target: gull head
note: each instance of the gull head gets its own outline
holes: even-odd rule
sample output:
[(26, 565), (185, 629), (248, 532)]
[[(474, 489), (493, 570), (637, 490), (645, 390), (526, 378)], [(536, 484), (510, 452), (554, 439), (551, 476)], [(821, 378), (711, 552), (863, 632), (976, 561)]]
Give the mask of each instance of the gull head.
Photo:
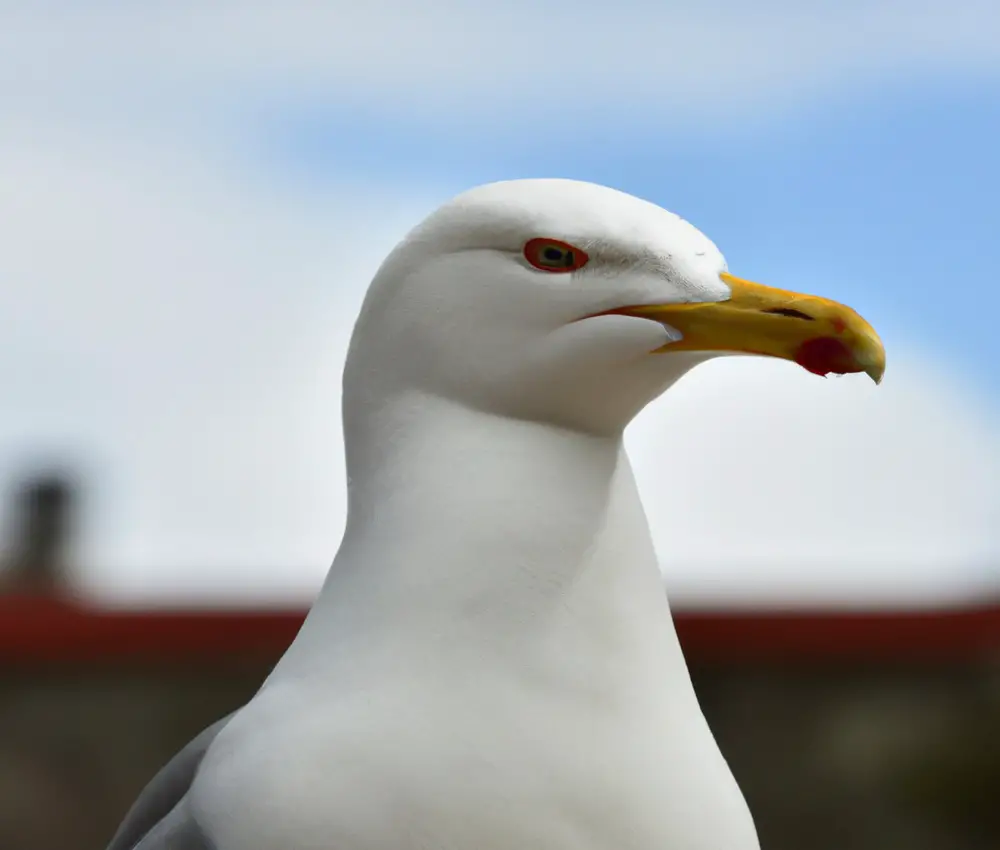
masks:
[(767, 287), (731, 275), (722, 254), (711, 240), (677, 215), (647, 201), (600, 185), (561, 179), (526, 179), (489, 184), (465, 192), (439, 208), (407, 235), (384, 262), (371, 285), (353, 335), (345, 376), (345, 392), (374, 401), (393, 393), (434, 396), (490, 414), (532, 420), (594, 433), (619, 433), (640, 410), (696, 364), (720, 355), (745, 354), (785, 359), (819, 375), (864, 372), (878, 383), (886, 366), (883, 346), (873, 328), (852, 309), (825, 298)]

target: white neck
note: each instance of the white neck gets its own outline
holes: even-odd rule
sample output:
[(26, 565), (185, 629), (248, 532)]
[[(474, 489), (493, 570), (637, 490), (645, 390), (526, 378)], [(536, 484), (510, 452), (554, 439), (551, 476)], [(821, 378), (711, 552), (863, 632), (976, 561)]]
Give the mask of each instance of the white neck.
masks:
[(655, 664), (660, 677), (675, 665), (688, 680), (674, 632), (647, 524), (620, 437), (597, 437), (473, 411), (433, 397), (398, 395), (375, 410), (356, 402), (345, 419), (349, 485), (349, 516), (343, 543), (306, 625), (282, 665), (297, 667), (296, 657), (311, 669), (360, 665), (369, 653), (408, 664), (481, 663), (484, 652), (501, 664), (503, 656), (538, 659), (545, 646), (611, 667)]

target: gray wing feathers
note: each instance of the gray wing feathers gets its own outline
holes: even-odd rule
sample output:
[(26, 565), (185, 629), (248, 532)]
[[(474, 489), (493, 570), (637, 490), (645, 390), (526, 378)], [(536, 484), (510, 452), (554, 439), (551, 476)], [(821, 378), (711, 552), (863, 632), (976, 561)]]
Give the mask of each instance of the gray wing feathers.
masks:
[(188, 799), (184, 796), (167, 815), (156, 823), (134, 847), (134, 850), (217, 850), (216, 846), (203, 832), (189, 810)]
[(214, 850), (202, 835), (188, 812), (185, 797), (205, 753), (215, 738), (236, 712), (235, 711), (204, 730), (170, 760), (146, 786), (128, 813), (106, 850), (198, 850)]

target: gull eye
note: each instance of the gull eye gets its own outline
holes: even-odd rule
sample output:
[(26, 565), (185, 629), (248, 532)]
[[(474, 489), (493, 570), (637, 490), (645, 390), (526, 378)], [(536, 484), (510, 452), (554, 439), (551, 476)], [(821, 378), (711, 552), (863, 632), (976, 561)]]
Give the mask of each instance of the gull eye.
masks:
[(582, 250), (562, 241), (551, 239), (537, 238), (528, 241), (524, 247), (524, 255), (527, 261), (534, 267), (547, 272), (569, 272), (583, 267), (589, 260), (588, 255)]

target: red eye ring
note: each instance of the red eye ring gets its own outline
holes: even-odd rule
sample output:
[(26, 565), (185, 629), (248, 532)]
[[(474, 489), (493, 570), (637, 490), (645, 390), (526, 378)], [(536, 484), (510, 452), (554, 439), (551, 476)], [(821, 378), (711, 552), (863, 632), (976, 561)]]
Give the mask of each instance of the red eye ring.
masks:
[(531, 265), (540, 270), (551, 273), (564, 273), (573, 271), (583, 267), (589, 260), (587, 253), (576, 247), (560, 240), (545, 238), (534, 238), (525, 243), (523, 251), (525, 258)]

